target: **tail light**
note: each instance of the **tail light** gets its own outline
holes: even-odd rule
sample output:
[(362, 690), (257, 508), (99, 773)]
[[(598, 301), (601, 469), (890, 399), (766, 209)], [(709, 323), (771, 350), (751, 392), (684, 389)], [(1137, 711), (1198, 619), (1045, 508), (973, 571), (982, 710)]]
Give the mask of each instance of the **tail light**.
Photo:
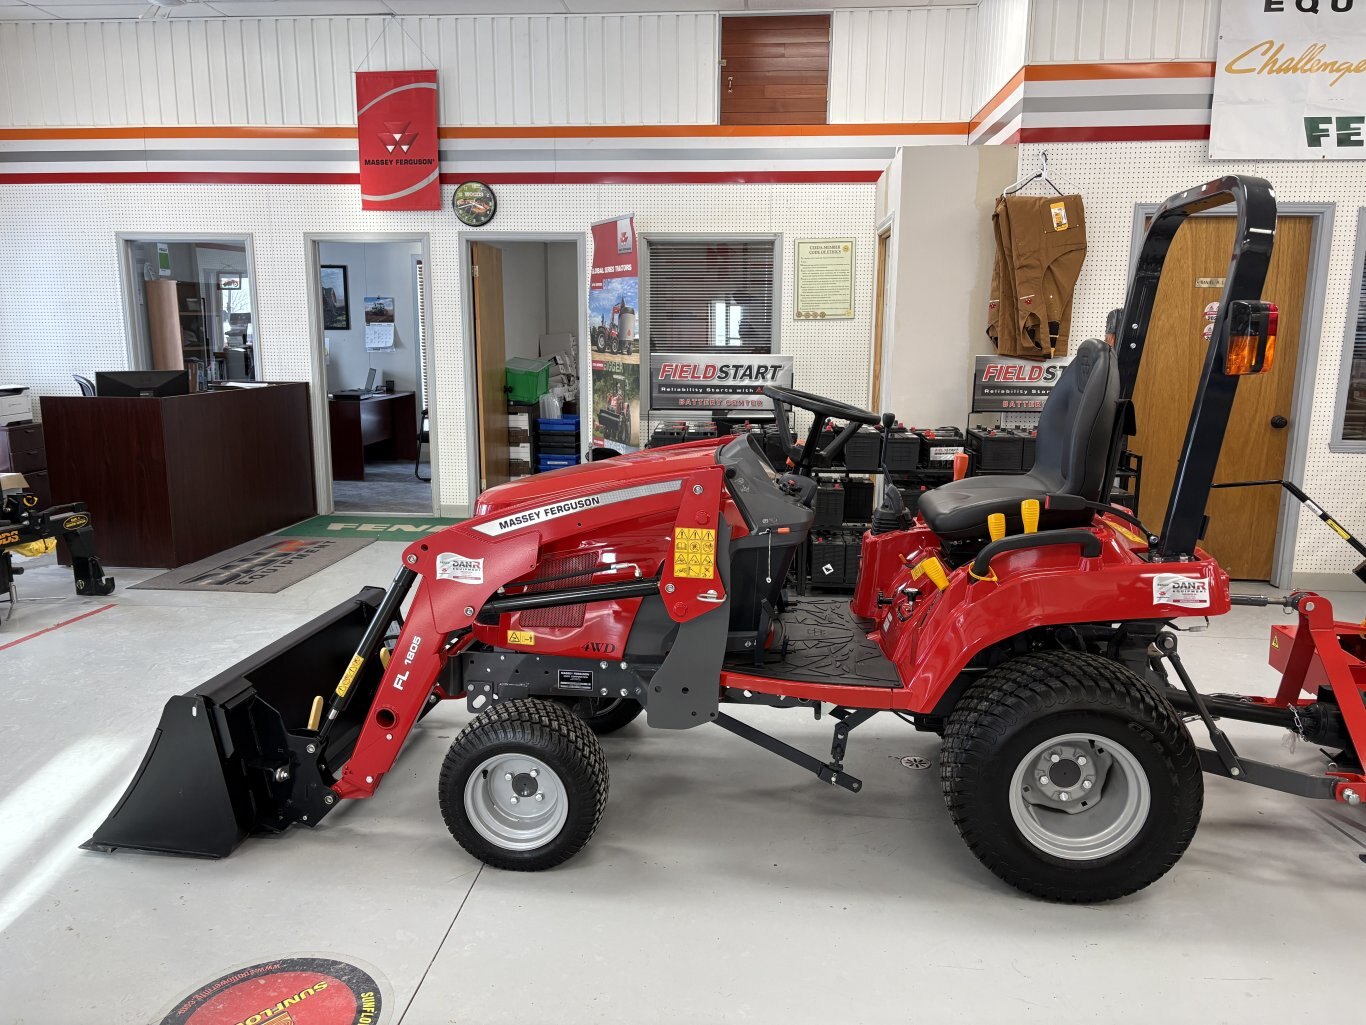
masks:
[(1267, 373), (1273, 362), (1278, 322), (1278, 309), (1275, 304), (1261, 301), (1234, 301), (1229, 308), (1229, 339), (1224, 368), (1225, 375), (1235, 376)]

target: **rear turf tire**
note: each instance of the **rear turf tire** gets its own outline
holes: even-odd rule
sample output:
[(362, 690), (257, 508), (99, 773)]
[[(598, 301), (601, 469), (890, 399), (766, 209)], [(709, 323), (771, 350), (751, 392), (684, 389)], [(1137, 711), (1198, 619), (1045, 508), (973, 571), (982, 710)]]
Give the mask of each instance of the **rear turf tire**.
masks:
[(616, 732), (629, 724), (637, 718), (643, 710), (643, 706), (637, 701), (627, 698), (583, 698), (570, 700), (569, 704), (576, 714), (585, 721), (594, 733), (601, 736)]
[(524, 871), (548, 869), (568, 860), (588, 843), (600, 821), (607, 802), (609, 777), (605, 754), (588, 724), (562, 703), (532, 698), (510, 701), (487, 710), (470, 722), (455, 739), (442, 766), (439, 787), (440, 807), (448, 830), (468, 853), (495, 868)]
[(1156, 881), (1177, 862), (1194, 836), (1202, 808), (1203, 780), (1196, 750), (1183, 721), (1156, 689), (1125, 668), (1095, 655), (1050, 651), (1016, 658), (988, 673), (963, 696), (946, 723), (940, 776), (946, 803), (961, 836), (978, 859), (1005, 882), (1031, 895), (1062, 903), (1095, 903), (1126, 896)]

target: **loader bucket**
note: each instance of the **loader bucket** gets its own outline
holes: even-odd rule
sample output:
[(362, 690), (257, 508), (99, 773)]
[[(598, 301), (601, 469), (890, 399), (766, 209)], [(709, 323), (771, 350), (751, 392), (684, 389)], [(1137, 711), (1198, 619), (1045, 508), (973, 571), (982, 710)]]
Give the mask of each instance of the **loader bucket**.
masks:
[[(107, 852), (121, 848), (210, 858), (226, 857), (248, 834), (277, 831), (307, 815), (299, 813), (299, 779), (312, 772), (311, 788), (320, 801), (328, 780), (319, 777), (320, 766), (342, 765), (349, 756), (370, 702), (357, 699), (335, 724), (319, 760), (299, 758), (314, 696), (331, 694), (385, 593), (380, 588), (368, 588), (203, 684), (168, 701), (146, 754), (122, 798), (83, 848)], [(354, 682), (358, 697), (373, 692), (384, 670), (374, 659)]]

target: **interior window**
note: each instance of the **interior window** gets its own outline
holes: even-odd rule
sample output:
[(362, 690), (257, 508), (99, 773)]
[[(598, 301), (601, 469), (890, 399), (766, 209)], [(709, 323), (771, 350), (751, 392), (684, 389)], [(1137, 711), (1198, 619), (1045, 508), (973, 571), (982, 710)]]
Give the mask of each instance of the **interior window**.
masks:
[(1346, 349), (1343, 360), (1344, 390), (1340, 428), (1340, 439), (1347, 442), (1366, 442), (1366, 211), (1362, 211), (1358, 226), (1358, 242), (1356, 258), (1353, 268), (1347, 314), (1348, 331)]
[(648, 326), (651, 351), (683, 353), (725, 348), (748, 353), (772, 353), (775, 348), (774, 315), (776, 239), (718, 239), (710, 240), (648, 240)]

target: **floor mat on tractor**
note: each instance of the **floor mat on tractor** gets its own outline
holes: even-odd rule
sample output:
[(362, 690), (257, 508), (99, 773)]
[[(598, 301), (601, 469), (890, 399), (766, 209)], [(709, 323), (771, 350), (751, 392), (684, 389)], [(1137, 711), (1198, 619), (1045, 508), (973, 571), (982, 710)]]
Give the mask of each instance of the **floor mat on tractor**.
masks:
[(875, 687), (901, 687), (894, 665), (885, 658), (878, 647), (852, 619), (847, 598), (805, 598), (799, 599), (782, 614), (781, 621), (787, 646), (786, 654), (768, 656), (759, 668), (746, 656), (727, 665), (738, 671), (756, 673), (775, 679)]

